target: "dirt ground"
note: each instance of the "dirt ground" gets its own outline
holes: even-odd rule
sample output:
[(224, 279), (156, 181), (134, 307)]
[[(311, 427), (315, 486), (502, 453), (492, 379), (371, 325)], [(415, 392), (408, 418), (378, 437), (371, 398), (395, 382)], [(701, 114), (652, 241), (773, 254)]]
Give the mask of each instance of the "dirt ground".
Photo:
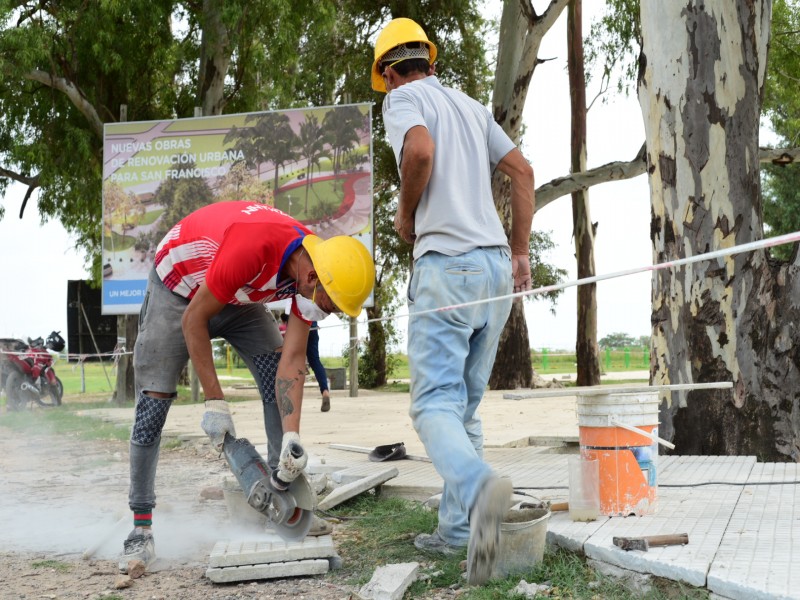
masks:
[(20, 439), (18, 434), (0, 426), (0, 599), (76, 599), (121, 598), (127, 600), (167, 600), (200, 598), (216, 600), (297, 598), (339, 600), (354, 597), (355, 589), (344, 584), (334, 571), (325, 576), (258, 581), (239, 584), (214, 584), (204, 577), (209, 554), (217, 540), (242, 539), (259, 534), (231, 522), (224, 499), (204, 499), (203, 490), (221, 489), (223, 477), (231, 475), (226, 464), (205, 442), (193, 442), (176, 449), (162, 449), (156, 486), (159, 504), (154, 513), (154, 528), (158, 560), (144, 577), (134, 580), (127, 589), (114, 589), (119, 576), (116, 559), (132, 523), (127, 506), (128, 472), (127, 442), (85, 442), (69, 436), (40, 433)]

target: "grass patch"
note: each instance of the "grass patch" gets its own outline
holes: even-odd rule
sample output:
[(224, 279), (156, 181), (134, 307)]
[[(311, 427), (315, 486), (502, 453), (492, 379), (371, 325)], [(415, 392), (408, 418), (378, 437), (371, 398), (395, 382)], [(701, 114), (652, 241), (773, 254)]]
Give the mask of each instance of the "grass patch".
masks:
[(391, 563), (420, 562), (419, 579), (408, 588), (405, 598), (434, 599), (455, 588), (459, 600), (491, 600), (523, 597), (510, 593), (522, 581), (549, 585), (549, 591), (536, 597), (565, 599), (630, 600), (645, 598), (656, 600), (699, 600), (708, 598), (708, 592), (669, 580), (653, 578), (651, 589), (646, 592), (632, 587), (627, 581), (601, 575), (589, 567), (583, 557), (564, 550), (547, 548), (543, 560), (529, 571), (500, 580), (493, 580), (480, 587), (467, 587), (460, 564), (467, 554), (451, 557), (446, 557), (417, 550), (412, 543), (418, 533), (430, 533), (436, 528), (437, 515), (416, 502), (395, 498), (385, 498), (373, 493), (362, 495), (337, 507), (331, 514), (342, 519), (346, 523), (336, 531), (337, 549), (345, 565), (328, 577), (345, 577), (349, 585), (360, 586), (369, 581), (378, 566)]
[(388, 384), (375, 388), (375, 391), (390, 393), (410, 393), (410, 385), (408, 382), (390, 381)]
[[(78, 438), (84, 440), (106, 440), (127, 441), (131, 435), (128, 427), (121, 427), (84, 415), (79, 415), (77, 411), (97, 406), (85, 404), (75, 406), (65, 405), (41, 410), (35, 409), (31, 411), (7, 412), (0, 415), (0, 425), (16, 431), (64, 435)], [(101, 406), (108, 406), (104, 402)]]
[(37, 569), (49, 569), (57, 571), (62, 573), (70, 571), (73, 567), (69, 564), (54, 560), (41, 560), (39, 561), (35, 561), (31, 563), (32, 568)]

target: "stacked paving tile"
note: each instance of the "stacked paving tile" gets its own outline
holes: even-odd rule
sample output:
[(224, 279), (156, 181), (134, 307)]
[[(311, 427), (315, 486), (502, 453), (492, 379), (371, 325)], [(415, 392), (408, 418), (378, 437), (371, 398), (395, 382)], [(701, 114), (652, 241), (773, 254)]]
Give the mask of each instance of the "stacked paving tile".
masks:
[(315, 537), (310, 536), (301, 541), (287, 542), (273, 534), (265, 534), (265, 540), (242, 542), (220, 541), (213, 547), (205, 577), (216, 583), (227, 583), (240, 581), (326, 574), (329, 570), (331, 559), (338, 558), (330, 535)]

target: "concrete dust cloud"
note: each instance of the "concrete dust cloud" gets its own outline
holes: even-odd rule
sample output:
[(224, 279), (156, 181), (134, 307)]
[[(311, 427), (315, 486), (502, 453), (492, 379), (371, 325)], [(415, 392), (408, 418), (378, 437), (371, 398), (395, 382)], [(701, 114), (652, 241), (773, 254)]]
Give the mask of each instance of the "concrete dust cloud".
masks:
[[(93, 558), (115, 560), (121, 554), (123, 541), (132, 528), (132, 515), (127, 504), (129, 477), (127, 444), (116, 442), (84, 442), (68, 435), (41, 431), (24, 434), (0, 427), (0, 487), (3, 491), (0, 507), (0, 520), (3, 524), (3, 551), (40, 553), (56, 555), (80, 555), (91, 548)], [(246, 526), (231, 520), (223, 500), (200, 500), (200, 491), (207, 487), (222, 487), (223, 477), (231, 474), (225, 461), (212, 459), (203, 447), (162, 451), (156, 483), (158, 504), (153, 514), (156, 547), (159, 560), (185, 564), (206, 562), (215, 543), (224, 540), (255, 540), (264, 538), (264, 526)]]

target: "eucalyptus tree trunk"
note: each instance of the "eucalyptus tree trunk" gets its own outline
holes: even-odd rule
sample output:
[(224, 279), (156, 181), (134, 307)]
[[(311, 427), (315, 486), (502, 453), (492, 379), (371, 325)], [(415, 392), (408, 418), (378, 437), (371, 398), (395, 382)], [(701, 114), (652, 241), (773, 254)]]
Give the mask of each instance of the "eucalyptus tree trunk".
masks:
[(225, 78), (228, 74), (232, 50), (230, 46), (228, 31), (222, 17), (223, 5), (219, 0), (203, 0), (203, 20), (201, 38), (201, 52), (198, 76), (198, 103), (202, 108), (203, 116), (221, 115), (225, 105), (224, 88)]
[[(645, 124), (649, 180), (652, 198), (652, 236), (655, 264), (751, 242), (764, 237), (759, 187), (758, 136), (771, 13), (771, 0), (715, 0), (706, 2), (645, 0), (641, 2), (642, 47), (639, 97)], [(658, 271), (653, 278), (651, 378), (655, 384), (733, 381), (733, 390), (674, 393), (661, 397), (661, 436), (673, 441), (679, 454), (755, 455), (768, 461), (800, 459), (800, 353), (797, 326), (800, 321), (800, 266), (772, 260), (765, 249)]]
[[(569, 0), (553, 0), (543, 14), (538, 15), (528, 0), (505, 0), (501, 19), (497, 65), (492, 103), (494, 117), (511, 139), (518, 143), (522, 121), (522, 112), (534, 70), (539, 63), (538, 52), (543, 37), (566, 6)], [(515, 301), (512, 305), (511, 314), (501, 335), (498, 350), (489, 383), (490, 389), (512, 389), (532, 386), (533, 372), (530, 354), (530, 345), (522, 301)], [(511, 214), (510, 197), (510, 182), (501, 174), (496, 171), (492, 184), (494, 201), (507, 235), (510, 237)]]
[[(582, 173), (586, 171), (587, 158), (586, 119), (587, 115), (582, 28), (582, 0), (571, 0), (568, 12), (568, 64), (571, 107), (571, 173)], [(596, 283), (579, 286), (577, 290), (577, 333), (576, 346), (577, 374), (576, 383), (580, 386), (600, 385), (600, 369), (598, 357)], [(587, 189), (572, 192), (573, 232), (576, 253), (578, 278), (583, 279), (595, 276), (594, 245), (595, 228), (591, 220)]]

